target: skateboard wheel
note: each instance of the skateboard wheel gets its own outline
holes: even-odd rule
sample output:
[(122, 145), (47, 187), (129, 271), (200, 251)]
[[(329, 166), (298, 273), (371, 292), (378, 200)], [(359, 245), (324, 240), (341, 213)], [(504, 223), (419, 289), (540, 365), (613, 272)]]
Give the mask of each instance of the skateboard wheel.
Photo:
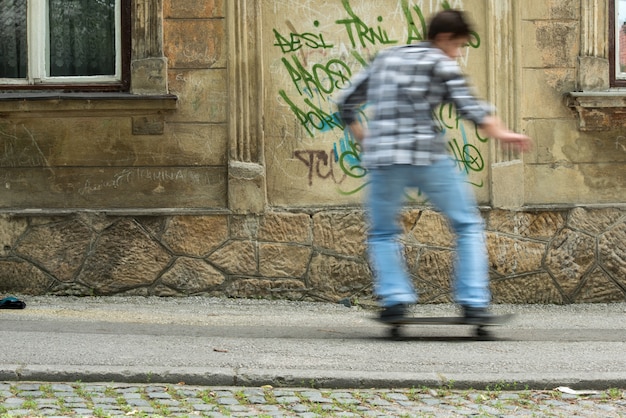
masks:
[(491, 339), (492, 337), (492, 333), (482, 326), (478, 326), (475, 330), (475, 334), (477, 338), (485, 340), (487, 339)]
[(389, 329), (389, 334), (392, 339), (399, 339), (401, 336), (400, 327), (396, 326), (394, 326)]

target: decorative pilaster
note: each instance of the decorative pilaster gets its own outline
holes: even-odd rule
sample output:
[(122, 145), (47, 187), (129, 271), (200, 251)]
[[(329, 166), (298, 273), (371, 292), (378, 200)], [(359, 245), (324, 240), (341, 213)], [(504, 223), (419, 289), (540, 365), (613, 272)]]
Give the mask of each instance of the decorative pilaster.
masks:
[(580, 19), (581, 26), (580, 37), (581, 47), (580, 56), (608, 58), (608, 30), (607, 7), (606, 0), (580, 0), (581, 20)]
[[(488, 56), (491, 57), (489, 76), (489, 98), (496, 108), (499, 116), (510, 128), (519, 131), (521, 127), (520, 105), (519, 101), (521, 88), (521, 67), (518, 55), (521, 48), (519, 30), (520, 23), (519, 2), (512, 0), (489, 0), (487, 9), (489, 26), (489, 48)], [(494, 207), (505, 208), (520, 208), (524, 203), (524, 167), (519, 155), (507, 146), (503, 146), (493, 140), (491, 172), (491, 203)]]
[(132, 5), (132, 32), (131, 83), (130, 89), (132, 94), (155, 95), (168, 93), (167, 76), (167, 60), (164, 56), (163, 49), (163, 0), (133, 0)]
[(608, 56), (609, 45), (608, 8), (605, 0), (580, 0), (580, 8), (581, 12), (580, 21), (580, 50), (578, 59), (577, 80), (577, 91), (603, 91), (609, 89), (609, 61)]
[(267, 199), (263, 150), (263, 73), (261, 7), (261, 0), (228, 0), (226, 4), (229, 57), (228, 75), (229, 85), (229, 117), (228, 121), (230, 142), (229, 151), (229, 181), (228, 190), (229, 208), (236, 213), (259, 213), (264, 211)]

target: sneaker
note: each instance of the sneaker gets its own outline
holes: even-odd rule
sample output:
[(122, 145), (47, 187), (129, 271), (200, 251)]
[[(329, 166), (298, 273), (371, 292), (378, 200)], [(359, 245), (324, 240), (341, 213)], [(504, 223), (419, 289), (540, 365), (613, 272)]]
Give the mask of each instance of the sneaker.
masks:
[(465, 319), (468, 324), (475, 324), (477, 325), (489, 323), (493, 320), (494, 316), (486, 307), (475, 307), (463, 306), (463, 314)]
[(384, 322), (392, 323), (402, 319), (406, 316), (407, 306), (403, 304), (391, 305), (393, 306), (385, 307), (380, 313), (380, 320)]

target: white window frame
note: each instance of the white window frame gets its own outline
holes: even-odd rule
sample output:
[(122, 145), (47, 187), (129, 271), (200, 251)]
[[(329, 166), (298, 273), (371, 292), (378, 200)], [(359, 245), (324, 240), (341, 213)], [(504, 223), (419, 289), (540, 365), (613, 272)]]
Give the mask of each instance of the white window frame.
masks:
[(620, 45), (620, 32), (624, 21), (626, 21), (626, 0), (614, 0), (614, 29), (614, 38), (615, 42), (613, 54), (614, 54), (615, 76), (615, 80), (626, 81), (626, 72), (621, 70), (620, 60), (621, 50), (626, 49), (626, 45)]
[(115, 75), (79, 76), (50, 76), (49, 67), (50, 54), (49, 47), (49, 21), (48, 17), (49, 5), (49, 0), (28, 0), (27, 13), (27, 31), (28, 61), (27, 78), (0, 78), (0, 84), (9, 85), (69, 84), (118, 83), (122, 80), (122, 55), (121, 0), (116, 0), (115, 4), (116, 46), (116, 64)]

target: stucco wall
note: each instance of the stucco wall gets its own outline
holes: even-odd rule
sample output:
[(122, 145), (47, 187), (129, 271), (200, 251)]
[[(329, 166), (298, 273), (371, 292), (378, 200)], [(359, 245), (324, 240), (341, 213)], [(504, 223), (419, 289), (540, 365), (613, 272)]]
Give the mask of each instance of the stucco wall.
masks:
[[(442, 7), (440, 1), (392, 0), (383, 3), (366, 0), (134, 0), (133, 80), (130, 94), (47, 94), (25, 98), (15, 94), (0, 97), (0, 185), (0, 292), (75, 294), (137, 294), (178, 295), (197, 294), (327, 300), (371, 297), (371, 276), (364, 245), (367, 227), (360, 203), (367, 192), (367, 171), (360, 165), (359, 149), (334, 116), (333, 98), (380, 48), (418, 40), (424, 33), (423, 19)], [(479, 96), (493, 103), (510, 127), (529, 133), (537, 142), (533, 152), (519, 157), (479, 136), (474, 127), (459, 121), (448, 106), (439, 113), (448, 130), (451, 154), (468, 174), (487, 225), (492, 284), (495, 302), (563, 303), (625, 300), (626, 259), (626, 143), (618, 107), (608, 107), (607, 98), (581, 103), (587, 90), (608, 90), (606, 3), (597, 0), (489, 0), (457, 0), (448, 2), (469, 12), (477, 33), (461, 62)], [(403, 223), (407, 233), (404, 240), (409, 267), (424, 302), (448, 302), (453, 260), (453, 240), (443, 219), (425, 205), (417, 191), (411, 191)]]
[[(267, 167), (269, 203), (277, 206), (342, 205), (361, 202), (366, 189), (367, 172), (360, 162), (359, 146), (336, 118), (334, 100), (349, 83), (349, 79), (364, 68), (380, 48), (417, 42), (426, 38), (425, 20), (440, 6), (433, 2), (391, 1), (381, 7), (380, 3), (363, 1), (344, 2), (340, 1), (319, 2), (283, 1), (262, 3), (264, 43), (263, 50), (266, 71), (265, 84), (265, 152)], [(490, 146), (477, 133), (474, 127), (458, 121), (452, 108), (444, 107), (437, 115), (447, 127), (450, 138), (450, 150), (457, 160), (458, 168), (468, 172), (479, 200), (484, 203), (489, 202), (490, 188), (488, 163)], [(487, 96), (488, 56), (486, 2), (482, 0), (466, 0), (463, 5), (474, 21), (477, 31), (462, 61), (481, 97)], [(365, 118), (368, 112), (367, 106), (363, 111)], [(413, 199), (423, 200), (413, 193)]]

